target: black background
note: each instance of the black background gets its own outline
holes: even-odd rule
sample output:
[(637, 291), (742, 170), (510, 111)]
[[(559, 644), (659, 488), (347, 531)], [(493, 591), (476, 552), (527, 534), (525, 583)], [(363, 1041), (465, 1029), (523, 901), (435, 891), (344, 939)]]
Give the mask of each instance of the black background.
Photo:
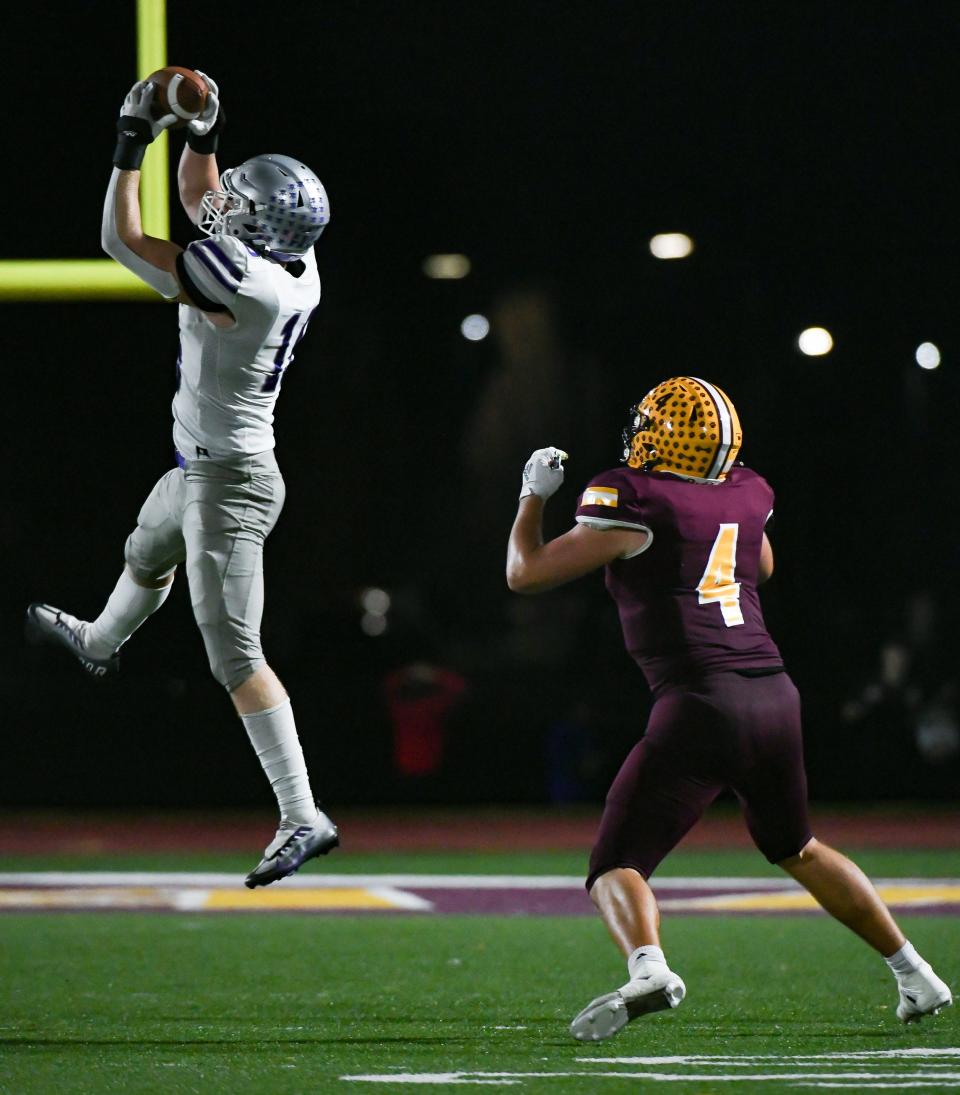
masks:
[[(502, 554), (522, 465), (532, 447), (556, 443), (571, 451), (566, 489), (550, 503), (555, 532), (567, 527), (582, 483), (617, 460), (625, 408), (664, 376), (704, 375), (729, 391), (745, 424), (744, 456), (777, 490), (777, 575), (763, 595), (768, 621), (804, 696), (812, 791), (830, 797), (954, 794), (960, 770), (955, 752), (926, 758), (913, 741), (917, 709), (938, 696), (950, 707), (955, 669), (958, 421), (956, 5), (929, 3), (416, 3), (234, 6), (215, 10), (170, 3), (168, 60), (212, 73), (229, 116), (220, 167), (264, 151), (296, 154), (316, 169), (329, 191), (334, 218), (318, 246), (324, 301), (284, 383), (277, 418), (278, 455), (288, 486), (287, 508), (267, 547), (266, 653), (291, 690), (314, 779), (331, 802), (416, 797), (541, 800), (550, 794), (551, 727), (573, 713), (589, 726), (582, 794), (594, 796), (642, 725), (647, 693), (624, 652), (598, 575), (532, 606), (505, 593)], [(182, 580), (164, 610), (125, 648), (120, 680), (98, 688), (58, 654), (25, 645), (20, 622), (28, 601), (45, 600), (92, 619), (112, 587), (141, 501), (168, 464), (176, 317), (162, 303), (0, 303), (5, 318), (2, 543), (3, 800), (9, 803), (238, 804), (263, 801), (262, 777), (221, 689), (210, 679)], [(133, 4), (91, 3), (21, 7), (7, 27), (3, 242), (6, 257), (95, 257), (117, 109), (136, 73)], [(391, 773), (383, 674), (416, 658), (455, 669), (469, 682), (439, 779), (411, 789)], [(526, 340), (532, 315), (546, 350), (504, 412), (504, 443), (482, 453), (476, 414)], [(908, 680), (851, 716), (849, 707), (877, 677), (884, 643), (909, 643), (906, 606), (918, 593), (933, 597), (934, 628), (912, 647)], [(394, 596), (387, 635), (369, 639), (359, 628), (358, 591), (377, 584)], [(460, 283), (426, 280), (420, 262), (435, 250), (467, 253), (474, 272)], [(655, 231), (685, 230), (697, 247), (686, 262), (657, 263), (646, 246)], [(830, 328), (837, 345), (826, 358), (800, 356), (795, 335), (812, 323)], [(468, 344), (458, 326), (471, 311), (492, 317), (490, 338)], [(923, 373), (912, 356), (925, 339), (941, 347), (942, 368)], [(172, 237), (186, 244), (192, 230), (178, 208)]]

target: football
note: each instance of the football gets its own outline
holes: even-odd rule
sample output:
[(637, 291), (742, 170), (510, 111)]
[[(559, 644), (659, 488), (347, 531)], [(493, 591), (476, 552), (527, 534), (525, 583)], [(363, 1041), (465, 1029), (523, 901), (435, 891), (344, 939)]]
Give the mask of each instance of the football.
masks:
[(199, 116), (206, 104), (208, 89), (203, 77), (191, 69), (179, 66), (167, 66), (151, 74), (148, 79), (156, 88), (152, 111), (153, 116), (158, 119), (169, 113), (174, 113), (178, 118), (171, 128), (180, 128)]

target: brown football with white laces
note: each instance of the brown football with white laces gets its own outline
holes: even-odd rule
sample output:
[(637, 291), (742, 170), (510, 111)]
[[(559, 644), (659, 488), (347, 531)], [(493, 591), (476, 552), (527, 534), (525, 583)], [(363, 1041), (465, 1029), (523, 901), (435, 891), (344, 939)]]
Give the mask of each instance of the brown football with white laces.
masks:
[(179, 66), (167, 66), (149, 75), (147, 79), (156, 86), (151, 112), (157, 120), (170, 113), (176, 114), (178, 120), (170, 128), (180, 128), (198, 117), (206, 106), (208, 87), (202, 76), (191, 69)]

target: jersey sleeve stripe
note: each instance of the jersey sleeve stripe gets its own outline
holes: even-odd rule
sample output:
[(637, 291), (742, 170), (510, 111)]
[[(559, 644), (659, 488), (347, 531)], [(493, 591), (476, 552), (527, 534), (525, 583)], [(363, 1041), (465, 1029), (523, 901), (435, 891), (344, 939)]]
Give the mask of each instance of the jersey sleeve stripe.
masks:
[(198, 259), (214, 278), (226, 289), (233, 294), (239, 289), (239, 281), (235, 281), (229, 278), (212, 259), (211, 259), (198, 247), (190, 249), (190, 256)]
[(217, 244), (211, 240), (202, 241), (200, 246), (213, 253), (220, 261), (226, 270), (239, 282), (243, 277), (243, 272)]
[[(194, 305), (204, 311), (215, 313), (227, 311), (227, 306), (221, 302), (214, 300), (205, 294), (190, 273), (184, 257), (185, 252), (181, 252), (176, 259), (176, 269), (182, 288)], [(177, 364), (178, 376), (182, 360), (182, 344)]]

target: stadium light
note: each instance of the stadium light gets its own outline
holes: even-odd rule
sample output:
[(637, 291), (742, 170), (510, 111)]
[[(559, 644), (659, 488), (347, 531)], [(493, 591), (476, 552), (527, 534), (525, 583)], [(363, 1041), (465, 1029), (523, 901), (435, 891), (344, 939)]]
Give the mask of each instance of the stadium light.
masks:
[(935, 369), (940, 365), (941, 361), (940, 351), (936, 345), (930, 342), (924, 342), (917, 347), (915, 354), (915, 359), (917, 363), (922, 369), (929, 370)]
[(480, 341), (487, 337), (490, 329), (490, 325), (488, 320), (485, 316), (478, 314), (474, 314), (466, 316), (461, 325), (461, 332), (464, 338), (470, 341)]
[(649, 248), (654, 257), (662, 260), (681, 259), (689, 256), (693, 249), (693, 242), (690, 237), (682, 233), (661, 233), (653, 236), (649, 243)]
[(361, 605), (365, 612), (375, 615), (384, 615), (390, 610), (391, 600), (389, 593), (381, 588), (372, 587), (364, 590), (361, 595)]
[(424, 259), (422, 265), (423, 272), (428, 278), (442, 280), (458, 280), (467, 277), (471, 270), (471, 263), (468, 257), (463, 254), (446, 253), (431, 255)]
[[(161, 302), (160, 295), (111, 258), (79, 259), (10, 259), (0, 261), (0, 300), (134, 299)], [(150, 145), (141, 173), (140, 200), (144, 230), (149, 234), (165, 239), (169, 238), (168, 137), (165, 131)], [(166, 0), (136, 0), (137, 78), (142, 79), (166, 65)]]
[(834, 345), (832, 336), (828, 330), (822, 327), (811, 327), (803, 330), (797, 338), (797, 346), (802, 353), (808, 356), (822, 356), (830, 352)]
[(364, 634), (370, 637), (380, 637), (388, 630), (388, 621), (385, 615), (377, 614), (367, 612), (362, 616), (360, 626)]
[(388, 614), (391, 604), (391, 597), (387, 591), (378, 587), (368, 587), (361, 591), (359, 597), (360, 606), (363, 611), (360, 622), (360, 627), (364, 634), (370, 637), (379, 637), (386, 633), (389, 625)]

